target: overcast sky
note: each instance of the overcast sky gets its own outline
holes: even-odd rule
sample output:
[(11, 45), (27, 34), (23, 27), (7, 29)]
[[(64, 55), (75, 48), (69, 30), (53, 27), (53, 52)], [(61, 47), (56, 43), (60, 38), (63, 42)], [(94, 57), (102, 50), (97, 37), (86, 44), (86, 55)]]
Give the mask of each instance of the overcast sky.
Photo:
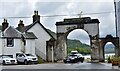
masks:
[[(99, 1), (93, 0), (87, 0), (83, 1), (77, 0), (76, 1), (75, 3), (74, 0), (67, 0), (65, 1), (61, 0), (61, 2), (52, 0), (48, 2), (48, 1), (44, 1), (33, 0), (35, 1), (28, 0), (30, 1), (26, 0), (19, 1), (19, 0), (16, 1), (12, 0), (10, 3), (10, 0), (2, 0), (0, 3), (0, 26), (3, 21), (3, 18), (10, 17), (31, 17), (29, 18), (7, 18), (8, 21), (11, 26), (17, 27), (17, 23), (18, 24), (20, 19), (23, 20), (25, 25), (28, 25), (32, 23), (32, 17), (34, 10), (38, 10), (38, 11), (41, 16), (58, 15), (68, 15), (68, 16), (50, 17), (41, 17), (40, 20), (42, 24), (42, 25), (51, 30), (55, 32), (56, 32), (56, 22), (61, 21), (63, 21), (64, 18), (73, 18), (80, 17), (77, 15), (71, 16), (71, 14), (78, 14), (82, 11), (83, 12), (82, 14), (90, 13), (87, 15), (82, 15), (82, 17), (91, 17), (93, 19), (99, 19), (100, 23), (99, 27), (100, 33), (100, 37), (104, 37), (108, 34), (115, 36), (116, 33), (115, 29), (114, 8), (114, 4), (113, 0), (108, 0), (110, 1), (104, 0), (97, 0)], [(85, 43), (89, 44), (89, 39), (88, 35), (85, 31), (81, 30), (75, 30), (75, 32), (73, 31), (74, 32), (69, 33), (72, 35), (68, 35), (68, 38), (76, 39), (80, 39), (83, 43)], [(89, 14), (91, 13), (100, 13), (102, 14)], [(110, 12), (108, 13), (102, 13), (103, 12)], [(70, 33), (74, 33), (72, 34)]]

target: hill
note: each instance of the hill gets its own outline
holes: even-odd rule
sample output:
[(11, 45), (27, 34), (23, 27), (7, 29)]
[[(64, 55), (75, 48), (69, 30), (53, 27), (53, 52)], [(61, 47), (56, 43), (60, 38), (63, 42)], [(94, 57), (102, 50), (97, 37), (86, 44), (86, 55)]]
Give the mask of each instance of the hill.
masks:
[(82, 43), (78, 40), (75, 40), (67, 39), (67, 49), (69, 54), (72, 50), (76, 50), (82, 54), (86, 54), (84, 55), (89, 54), (91, 53), (90, 46)]
[(105, 47), (105, 53), (115, 53), (115, 46), (112, 44), (107, 44)]
[(81, 43), (79, 40), (73, 39), (75, 40), (69, 39), (67, 39), (67, 47), (70, 48), (77, 48), (75, 47), (84, 48), (90, 48), (90, 46), (86, 44)]

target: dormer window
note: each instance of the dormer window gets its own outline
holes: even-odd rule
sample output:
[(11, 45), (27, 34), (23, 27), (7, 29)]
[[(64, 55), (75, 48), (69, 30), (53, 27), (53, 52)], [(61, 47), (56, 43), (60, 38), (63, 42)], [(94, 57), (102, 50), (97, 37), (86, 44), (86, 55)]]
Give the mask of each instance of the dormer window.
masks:
[(7, 47), (13, 47), (14, 45), (14, 39), (12, 38), (7, 38)]

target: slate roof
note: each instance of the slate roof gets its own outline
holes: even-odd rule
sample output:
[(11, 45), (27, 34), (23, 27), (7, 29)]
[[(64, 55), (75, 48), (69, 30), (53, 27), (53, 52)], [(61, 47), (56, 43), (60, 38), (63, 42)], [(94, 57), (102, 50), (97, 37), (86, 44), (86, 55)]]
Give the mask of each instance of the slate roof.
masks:
[(48, 29), (46, 30), (56, 39), (57, 39), (56, 34), (56, 33)]
[(25, 32), (25, 34), (23, 34), (23, 37), (27, 39), (37, 39), (37, 37), (31, 32)]
[[(51, 32), (45, 28), (39, 21), (35, 21), (35, 22), (27, 26), (25, 26), (24, 31), (25, 32), (26, 32), (33, 26), (37, 23), (50, 35), (54, 40), (56, 38), (51, 34), (53, 33), (49, 33)], [(18, 28), (19, 27), (15, 28), (18, 29)]]
[(37, 39), (37, 37), (31, 32), (27, 32), (23, 34), (17, 30), (17, 29), (14, 28), (10, 26), (7, 28), (6, 29), (4, 32), (4, 36), (2, 37), (7, 38), (21, 38), (22, 36), (22, 34), (24, 38), (27, 39)]
[(12, 27), (10, 26), (7, 28), (6, 29), (4, 32), (4, 37), (9, 38), (21, 38), (21, 33)]
[[(27, 32), (29, 29), (37, 23), (39, 23), (39, 25), (41, 25), (44, 30), (54, 39), (56, 39), (56, 35), (54, 34), (55, 33), (50, 30), (45, 28), (39, 21), (35, 21), (35, 22), (29, 25), (24, 27), (24, 30), (25, 34), (23, 34), (24, 38), (29, 39), (36, 39), (38, 38), (34, 35), (35, 34), (31, 32)], [(4, 37), (9, 37), (16, 38), (20, 38), (21, 36), (20, 32), (18, 30), (18, 26), (15, 30), (14, 28), (10, 26), (7, 30), (5, 34), (4, 33)], [(0, 26), (0, 31), (2, 28), (2, 26)]]

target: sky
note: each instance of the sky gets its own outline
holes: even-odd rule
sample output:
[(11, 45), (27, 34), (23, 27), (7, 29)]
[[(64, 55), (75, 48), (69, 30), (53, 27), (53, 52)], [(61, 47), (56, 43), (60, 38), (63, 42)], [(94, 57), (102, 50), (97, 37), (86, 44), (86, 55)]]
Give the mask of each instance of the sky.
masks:
[[(32, 22), (32, 16), (34, 12), (34, 10), (37, 10), (39, 13), (40, 17), (40, 21), (44, 27), (53, 31), (56, 32), (56, 22), (63, 21), (65, 17), (66, 18), (77, 18), (80, 16), (78, 15), (72, 15), (75, 14), (80, 14), (81, 10), (82, 12), (81, 18), (82, 17), (91, 17), (93, 19), (98, 19), (100, 21), (99, 26), (100, 37), (104, 37), (108, 34), (111, 34), (112, 36), (116, 36), (115, 21), (114, 4), (114, 0), (95, 0), (65, 0), (67, 1), (59, 0), (48, 0), (50, 1), (44, 0), (45, 1), (39, 0), (5, 0), (1, 0), (0, 5), (0, 26), (4, 18), (6, 18), (11, 26), (17, 27), (17, 25), (19, 22), (19, 20), (23, 20), (24, 24), (27, 25), (31, 24)], [(83, 30), (74, 30), (76, 31), (72, 31), (68, 36), (68, 38), (74, 39), (78, 39), (84, 43), (89, 44), (89, 38), (87, 33)], [(44, 16), (50, 16), (53, 15), (68, 15), (66, 16), (48, 17), (42, 17)], [(28, 18), (7, 18), (9, 17), (30, 17)], [(97, 14), (90, 14), (92, 13), (99, 13)]]

